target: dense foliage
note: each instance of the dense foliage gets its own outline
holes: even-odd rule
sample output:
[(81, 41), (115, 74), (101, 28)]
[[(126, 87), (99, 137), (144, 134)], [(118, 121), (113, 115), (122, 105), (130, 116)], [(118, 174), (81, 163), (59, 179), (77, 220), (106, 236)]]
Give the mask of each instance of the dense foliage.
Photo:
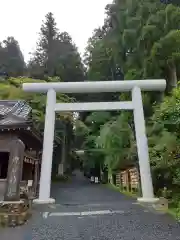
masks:
[[(180, 89), (178, 86), (178, 79), (180, 79), (180, 9), (177, 5), (165, 4), (155, 0), (115, 0), (106, 7), (107, 16), (103, 27), (95, 30), (93, 35), (89, 40), (85, 55), (85, 63), (87, 67), (87, 72), (88, 78), (92, 81), (99, 79), (102, 80), (125, 80), (163, 78), (167, 79), (167, 90), (165, 99), (160, 93), (143, 94), (143, 98), (149, 144), (149, 148), (153, 178), (156, 194), (161, 194), (161, 190), (166, 186), (172, 195), (177, 195), (180, 187), (180, 156), (179, 139), (180, 103), (179, 99), (180, 95)], [(84, 147), (86, 151), (84, 158), (86, 163), (97, 161), (97, 154), (101, 154), (101, 165), (107, 165), (110, 173), (113, 173), (127, 167), (131, 163), (137, 164), (138, 160), (135, 140), (133, 119), (131, 114), (126, 112), (112, 114), (111, 113), (93, 113), (87, 116), (82, 129), (82, 124), (78, 124), (77, 129), (77, 134), (79, 134), (78, 126), (81, 125), (81, 136), (84, 128)], [(109, 96), (112, 99), (130, 100), (129, 94), (114, 95), (108, 94), (98, 94), (98, 101), (107, 101)]]

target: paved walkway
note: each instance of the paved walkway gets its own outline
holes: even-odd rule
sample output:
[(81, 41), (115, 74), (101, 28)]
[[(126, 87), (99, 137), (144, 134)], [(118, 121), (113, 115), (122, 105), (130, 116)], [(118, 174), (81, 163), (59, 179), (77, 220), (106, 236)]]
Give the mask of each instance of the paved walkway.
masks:
[(6, 240), (12, 239), (15, 240), (87, 240), (168, 240), (180, 240), (180, 225), (173, 220), (170, 216), (162, 215), (150, 212), (136, 204), (135, 200), (129, 198), (104, 186), (91, 184), (80, 174), (78, 173), (71, 183), (58, 184), (54, 184), (52, 190), (52, 196), (56, 198), (56, 205), (43, 206), (36, 208), (34, 214), (33, 220), (25, 226), (20, 228), (5, 230), (0, 230), (0, 240)]

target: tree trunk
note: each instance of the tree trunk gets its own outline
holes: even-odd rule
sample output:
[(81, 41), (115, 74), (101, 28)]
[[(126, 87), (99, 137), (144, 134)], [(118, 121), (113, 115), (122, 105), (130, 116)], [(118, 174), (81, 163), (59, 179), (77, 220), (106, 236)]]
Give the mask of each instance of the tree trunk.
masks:
[(157, 103), (161, 103), (163, 101), (165, 94), (164, 92), (158, 92), (156, 95), (156, 101)]
[(61, 163), (63, 168), (62, 173), (63, 171), (63, 175), (66, 170), (66, 159), (67, 161), (66, 156), (66, 129), (65, 129), (62, 143), (62, 148)]
[(177, 81), (178, 83), (177, 78), (177, 71), (176, 67), (174, 63), (172, 63), (172, 64), (168, 66), (169, 70), (169, 86), (170, 90), (169, 88), (170, 92), (172, 89), (177, 87)]
[(35, 167), (34, 173), (33, 186), (34, 196), (37, 196), (38, 186), (39, 178), (38, 180), (39, 170), (39, 161), (36, 161), (35, 164), (34, 168)]

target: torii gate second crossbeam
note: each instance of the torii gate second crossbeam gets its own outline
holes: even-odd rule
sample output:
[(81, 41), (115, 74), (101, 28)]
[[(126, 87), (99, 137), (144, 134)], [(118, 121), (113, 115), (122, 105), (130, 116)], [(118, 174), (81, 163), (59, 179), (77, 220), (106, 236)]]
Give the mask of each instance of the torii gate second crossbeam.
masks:
[[(158, 199), (154, 197), (154, 194), (151, 175), (149, 158), (148, 145), (146, 133), (144, 115), (141, 91), (164, 91), (166, 87), (166, 80), (153, 80), (149, 79), (147, 80), (117, 81), (98, 81), (92, 82), (88, 81), (82, 82), (36, 83), (23, 83), (23, 90), (27, 92), (41, 92), (47, 93), (47, 98), (45, 122), (43, 150), (40, 183), (39, 198), (34, 200), (35, 203), (43, 204), (48, 203), (55, 203), (54, 199), (50, 198), (51, 178), (53, 148), (54, 132), (55, 116), (55, 112), (78, 111), (99, 111), (128, 110), (132, 110), (134, 114), (134, 119), (137, 147), (139, 162), (142, 191), (142, 198), (139, 198), (138, 201), (155, 203)], [(132, 92), (132, 100), (127, 102), (119, 102), (73, 103), (56, 103), (56, 92), (65, 93), (90, 93), (113, 92)]]

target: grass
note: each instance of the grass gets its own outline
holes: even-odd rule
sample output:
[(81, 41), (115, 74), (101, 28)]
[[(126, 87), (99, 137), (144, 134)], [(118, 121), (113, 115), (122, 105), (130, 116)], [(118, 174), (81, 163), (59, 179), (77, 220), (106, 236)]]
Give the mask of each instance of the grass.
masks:
[(180, 203), (175, 205), (172, 203), (169, 204), (168, 214), (169, 214), (177, 220), (180, 221)]
[[(120, 187), (118, 187), (110, 183), (106, 184), (107, 187), (111, 189), (119, 192), (129, 197), (135, 198), (139, 197), (139, 195), (136, 191), (136, 193), (134, 192), (130, 192), (123, 190), (120, 189)], [(180, 209), (176, 208), (170, 204), (169, 207), (168, 211), (167, 209), (167, 214), (171, 215), (172, 217), (178, 221), (180, 221)]]
[(177, 209), (175, 208), (169, 208), (167, 212), (168, 214), (172, 216), (172, 217), (176, 219), (177, 217)]
[(131, 192), (120, 189), (120, 187), (118, 187), (113, 184), (110, 184), (110, 183), (106, 185), (108, 188), (112, 189), (121, 193), (129, 197), (136, 198), (140, 195), (136, 192)]
[(55, 183), (62, 182), (66, 183), (64, 182), (69, 182), (71, 179), (69, 175), (63, 175), (61, 176), (57, 176), (52, 178), (52, 182)]

